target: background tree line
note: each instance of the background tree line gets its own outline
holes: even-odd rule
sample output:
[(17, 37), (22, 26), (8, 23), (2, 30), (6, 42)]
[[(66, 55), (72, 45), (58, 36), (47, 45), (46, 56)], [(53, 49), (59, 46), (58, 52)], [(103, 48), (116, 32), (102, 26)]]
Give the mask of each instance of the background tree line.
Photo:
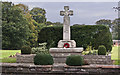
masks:
[(104, 25), (109, 26), (110, 30), (111, 28), (112, 38), (115, 40), (120, 40), (120, 18), (116, 18), (116, 19), (112, 21), (113, 20), (106, 19), (102, 19), (97, 21), (96, 24), (99, 25)]
[[(32, 47), (36, 47), (38, 44), (37, 39), (38, 41), (38, 32), (40, 32), (40, 30), (44, 27), (51, 26), (55, 24), (49, 21), (47, 23), (46, 19), (47, 21), (46, 15), (46, 11), (42, 8), (35, 7), (31, 10), (28, 9), (28, 6), (27, 6), (23, 4), (14, 5), (12, 2), (2, 2), (2, 49), (21, 49), (22, 46), (27, 45), (31, 46)], [(60, 24), (59, 22), (58, 24)]]
[[(105, 19), (101, 19), (97, 21), (96, 20), (96, 25), (103, 25), (108, 26), (111, 32), (113, 40), (120, 40), (120, 18), (116, 18), (115, 20)], [(74, 24), (73, 26), (86, 25), (84, 24)]]

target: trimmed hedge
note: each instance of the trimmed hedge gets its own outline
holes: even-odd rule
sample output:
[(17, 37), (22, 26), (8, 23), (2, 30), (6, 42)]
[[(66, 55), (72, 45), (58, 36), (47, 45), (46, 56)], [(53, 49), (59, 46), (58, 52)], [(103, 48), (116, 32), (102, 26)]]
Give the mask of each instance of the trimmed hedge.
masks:
[(104, 45), (100, 45), (98, 49), (98, 55), (106, 55), (106, 49)]
[(66, 64), (70, 66), (80, 66), (84, 64), (84, 61), (82, 56), (78, 55), (70, 55), (72, 56), (68, 56), (66, 60)]
[(31, 47), (29, 46), (22, 46), (21, 50), (21, 54), (31, 54)]
[(49, 54), (37, 53), (39, 54), (36, 54), (35, 58), (34, 56), (34, 64), (37, 65), (52, 65), (54, 63), (53, 60), (52, 56)]
[[(103, 45), (107, 48), (106, 49), (111, 51), (112, 49), (112, 36), (109, 30), (109, 27), (102, 25), (80, 25), (78, 26), (71, 26), (71, 39), (76, 41), (77, 48), (78, 47), (84, 47), (84, 50), (90, 43), (90, 42), (92, 43), (92, 47), (95, 47), (95, 49), (98, 49), (99, 45)], [(62, 26), (55, 26), (51, 27), (46, 27), (41, 30), (41, 32), (39, 32), (39, 36), (38, 41), (40, 43), (47, 42), (47, 47), (48, 49), (53, 47), (57, 47), (59, 40), (62, 40), (63, 38), (63, 30)]]

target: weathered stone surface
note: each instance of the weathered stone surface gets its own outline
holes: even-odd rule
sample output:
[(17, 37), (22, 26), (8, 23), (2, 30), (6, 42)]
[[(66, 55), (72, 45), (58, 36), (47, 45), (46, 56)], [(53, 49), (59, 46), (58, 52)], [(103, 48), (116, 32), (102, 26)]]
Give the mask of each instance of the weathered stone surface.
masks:
[(70, 40), (70, 19), (69, 15), (73, 15), (73, 11), (71, 11), (73, 10), (69, 11), (69, 6), (64, 6), (65, 11), (60, 11), (60, 15), (63, 16), (64, 16), (63, 29), (63, 40)]
[(99, 55), (82, 55), (84, 59), (85, 60), (89, 63), (87, 64), (98, 64), (111, 65), (113, 64), (113, 61), (111, 60), (111, 56)]
[[(70, 55), (81, 55), (81, 52), (77, 51), (75, 53), (74, 49), (68, 48), (66, 49), (68, 50), (64, 50), (64, 48), (58, 48), (60, 49), (56, 48), (50, 48), (53, 50), (51, 52), (53, 53), (50, 55), (54, 56), (55, 60), (54, 58), (55, 61), (53, 62), (58, 63), (65, 63), (66, 59), (65, 58)], [(111, 61), (111, 56), (97, 55), (82, 55), (85, 61), (87, 61), (88, 64), (97, 64), (112, 65), (113, 63), (112, 59)], [(34, 64), (34, 60), (33, 59), (35, 55), (18, 55), (17, 58), (17, 63), (32, 64)], [(73, 54), (72, 52), (73, 49)]]
[(65, 63), (66, 59), (67, 58), (53, 58), (55, 64), (56, 63)]
[[(53, 67), (53, 71), (59, 70), (58, 71), (60, 71), (60, 70), (63, 71), (63, 66), (64, 66), (66, 61), (66, 57), (72, 55), (80, 55), (83, 50), (83, 48), (50, 48), (49, 52), (50, 52), (53, 57), (54, 62)], [(56, 68), (56, 66), (57, 66), (57, 67)], [(57, 68), (58, 68), (59, 69), (57, 69)], [(56, 70), (55, 70), (55, 69), (56, 69)]]
[(17, 55), (16, 56), (16, 62), (19, 63), (25, 63), (30, 64), (34, 64), (34, 58), (36, 54), (29, 54), (23, 55), (19, 54)]
[(57, 63), (63, 63), (63, 65), (66, 61), (66, 57), (72, 55), (80, 55), (83, 50), (83, 48), (50, 48), (49, 52), (50, 52), (53, 57), (55, 65)]
[(50, 53), (81, 53), (83, 50), (83, 48), (50, 48), (49, 52), (50, 50)]
[[(15, 63), (2, 63), (0, 66), (1, 68), (2, 66), (2, 75), (120, 75), (120, 66), (116, 65), (92, 65), (76, 66), (68, 66), (66, 65), (62, 66), (58, 64), (58, 66), (55, 66), (53, 67), (51, 66), (53, 65), (45, 65), (47, 66), (42, 65), (44, 66), (38, 65), (23, 64)], [(59, 65), (60, 66), (59, 69), (59, 70), (56, 71), (56, 70)], [(52, 67), (53, 68), (54, 68), (54, 71), (52, 71)], [(62, 67), (63, 70), (61, 70)]]
[(75, 48), (76, 46), (76, 42), (75, 41), (70, 39), (70, 33), (71, 35), (70, 30), (70, 19), (69, 15), (73, 15), (73, 11), (71, 9), (69, 12), (69, 6), (64, 6), (65, 11), (60, 11), (60, 15), (63, 16), (64, 16), (63, 29), (63, 40), (60, 40), (58, 43), (58, 48), (63, 48), (65, 43), (67, 43), (71, 46), (68, 47), (72, 48)]

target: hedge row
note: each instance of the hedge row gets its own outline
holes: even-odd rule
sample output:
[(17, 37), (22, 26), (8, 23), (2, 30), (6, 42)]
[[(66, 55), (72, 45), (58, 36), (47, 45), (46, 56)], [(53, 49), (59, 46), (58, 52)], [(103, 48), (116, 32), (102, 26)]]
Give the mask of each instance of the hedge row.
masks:
[[(93, 48), (98, 49), (99, 45), (103, 45), (105, 46), (107, 50), (111, 50), (112, 49), (111, 44), (112, 46), (112, 36), (110, 32), (108, 27), (103, 25), (80, 25), (78, 26), (71, 26), (71, 39), (76, 41), (77, 48), (78, 47), (83, 47), (85, 48), (92, 43), (92, 47), (95, 47)], [(54, 27), (49, 27), (43, 28), (39, 34), (39, 37), (38, 42), (40, 43), (47, 42), (47, 48), (57, 47), (58, 42), (63, 39), (63, 27), (61, 26), (52, 26)]]

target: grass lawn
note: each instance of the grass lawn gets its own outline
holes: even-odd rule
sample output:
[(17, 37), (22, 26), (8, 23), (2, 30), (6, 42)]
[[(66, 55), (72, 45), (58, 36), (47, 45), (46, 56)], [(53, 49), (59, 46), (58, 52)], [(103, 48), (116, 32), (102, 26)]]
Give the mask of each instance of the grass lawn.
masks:
[(0, 62), (5, 63), (16, 63), (16, 58), (2, 58), (4, 59), (0, 59)]
[(112, 52), (111, 59), (114, 60), (120, 60), (120, 46), (114, 46), (112, 49), (111, 54)]
[(16, 58), (12, 58), (8, 56), (12, 55), (15, 55), (17, 53), (21, 53), (21, 50), (0, 50), (0, 62), (13, 63), (17, 62), (16, 61)]
[(115, 62), (114, 64), (116, 65), (120, 65), (120, 46), (115, 46), (112, 48), (111, 55), (111, 59), (116, 61)]
[(0, 50), (0, 60), (2, 58), (6, 58), (10, 56), (11, 55), (15, 55), (17, 53), (21, 53), (21, 50)]

